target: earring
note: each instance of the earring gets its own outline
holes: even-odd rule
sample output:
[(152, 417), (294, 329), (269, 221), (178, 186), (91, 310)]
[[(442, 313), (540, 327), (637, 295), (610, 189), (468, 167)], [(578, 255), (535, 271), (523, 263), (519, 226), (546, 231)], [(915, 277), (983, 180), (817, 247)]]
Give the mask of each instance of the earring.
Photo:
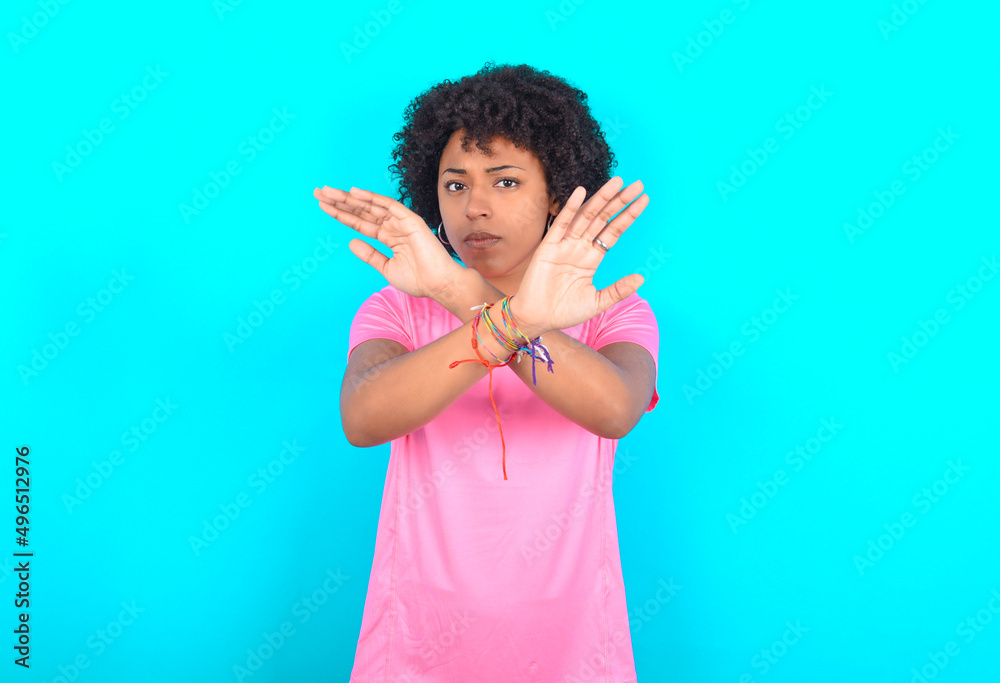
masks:
[(543, 234), (546, 234), (548, 230), (552, 225), (554, 221), (555, 216), (551, 214), (549, 214), (549, 218), (544, 230)]
[(441, 229), (443, 225), (443, 220), (439, 225), (436, 231), (436, 234), (439, 240), (446, 246), (450, 246), (450, 243), (446, 239), (441, 237)]

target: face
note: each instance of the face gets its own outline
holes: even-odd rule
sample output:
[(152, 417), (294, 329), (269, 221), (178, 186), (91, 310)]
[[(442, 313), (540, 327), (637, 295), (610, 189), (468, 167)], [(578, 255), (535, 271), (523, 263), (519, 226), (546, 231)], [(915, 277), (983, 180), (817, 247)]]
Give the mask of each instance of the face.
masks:
[(492, 156), (487, 156), (471, 141), (469, 151), (462, 151), (461, 138), (464, 130), (453, 133), (442, 153), (439, 165), (438, 196), (444, 234), (465, 265), (475, 270), (507, 295), (516, 290), (535, 250), (542, 238), (549, 216), (558, 213), (558, 207), (546, 184), (544, 167), (535, 155), (504, 138), (494, 138), (490, 144)]

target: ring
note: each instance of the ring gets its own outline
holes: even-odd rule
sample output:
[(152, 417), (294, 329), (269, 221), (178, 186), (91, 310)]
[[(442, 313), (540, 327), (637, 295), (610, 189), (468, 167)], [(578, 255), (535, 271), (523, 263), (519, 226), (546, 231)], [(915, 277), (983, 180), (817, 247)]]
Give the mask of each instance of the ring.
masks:
[(609, 247), (602, 241), (597, 237), (595, 237), (592, 242), (593, 245), (598, 247), (604, 251), (605, 253), (609, 251)]

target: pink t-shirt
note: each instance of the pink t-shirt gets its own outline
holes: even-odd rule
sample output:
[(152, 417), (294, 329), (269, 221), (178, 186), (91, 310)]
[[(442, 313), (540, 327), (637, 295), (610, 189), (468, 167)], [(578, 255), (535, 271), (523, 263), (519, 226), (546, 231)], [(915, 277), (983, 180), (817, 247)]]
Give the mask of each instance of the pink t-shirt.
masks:
[[(506, 446), (507, 481), (503, 479), (501, 443), (485, 376), (435, 419), (409, 435), (392, 441), (378, 525), (374, 557), (350, 683), (559, 683), (577, 680), (628, 683), (636, 681), (612, 492), (612, 474), (617, 440), (602, 439), (550, 409), (509, 367), (493, 370), (493, 392), (500, 414)], [(351, 327), (349, 349), (368, 339), (392, 339), (414, 351), (461, 326), (460, 320), (430, 298), (414, 298), (388, 285), (361, 305)], [(633, 342), (646, 348), (656, 361), (658, 353), (658, 327), (649, 305), (635, 293), (599, 316), (563, 332), (596, 349), (614, 342)], [(555, 358), (554, 373), (574, 371)], [(652, 410), (659, 397), (655, 392), (647, 410)]]

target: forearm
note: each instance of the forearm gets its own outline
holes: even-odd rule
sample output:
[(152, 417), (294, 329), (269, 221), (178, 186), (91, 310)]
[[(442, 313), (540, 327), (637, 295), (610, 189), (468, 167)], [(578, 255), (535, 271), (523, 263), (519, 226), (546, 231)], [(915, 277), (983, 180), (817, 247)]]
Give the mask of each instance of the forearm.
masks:
[(437, 302), (458, 318), (464, 323), (469, 323), (475, 316), (477, 311), (472, 308), (485, 303), (494, 303), (503, 298), (505, 294), (490, 284), (476, 271), (472, 269), (463, 269), (449, 286), (443, 288), (431, 298)]
[[(653, 378), (645, 371), (639, 383), (616, 362), (563, 332), (553, 330), (542, 335), (542, 340), (553, 362), (553, 372), (548, 372), (546, 363), (534, 359), (534, 383), (531, 357), (526, 355), (519, 362), (515, 360), (508, 366), (537, 396), (559, 413), (592, 433), (604, 438), (615, 439), (624, 437), (638, 422), (649, 403), (652, 394)], [(615, 345), (615, 359), (622, 363), (627, 361), (631, 367), (643, 367), (642, 360), (637, 358), (636, 350), (648, 354), (635, 344)]]
[[(542, 339), (553, 360), (553, 372), (549, 374), (545, 362), (535, 361), (535, 386), (533, 378), (531, 357), (524, 355), (521, 360), (512, 362), (509, 367), (540, 398), (559, 413), (591, 432), (605, 438), (620, 438), (629, 432), (639, 420), (649, 403), (655, 378), (651, 377), (652, 359), (635, 359), (636, 349), (616, 349), (615, 359), (649, 370), (639, 381), (612, 360), (596, 350), (557, 329), (542, 333)], [(455, 287), (437, 300), (463, 320), (471, 319), (475, 314), (471, 307), (485, 302), (494, 303), (503, 298), (504, 294), (489, 284), (476, 271), (470, 271), (459, 287)], [(483, 330), (483, 337), (491, 336)]]
[[(456, 400), (487, 373), (486, 367), (476, 362), (462, 363), (453, 368), (449, 367), (452, 362), (476, 357), (471, 344), (471, 323), (467, 322), (457, 329), (418, 349), (389, 357), (366, 359), (371, 366), (362, 371), (345, 373), (341, 394), (341, 413), (344, 432), (350, 442), (357, 446), (374, 446), (410, 433), (428, 423)], [(504, 361), (510, 356), (493, 339), (484, 339), (488, 350), (480, 350), (484, 358), (496, 363), (489, 351)]]

